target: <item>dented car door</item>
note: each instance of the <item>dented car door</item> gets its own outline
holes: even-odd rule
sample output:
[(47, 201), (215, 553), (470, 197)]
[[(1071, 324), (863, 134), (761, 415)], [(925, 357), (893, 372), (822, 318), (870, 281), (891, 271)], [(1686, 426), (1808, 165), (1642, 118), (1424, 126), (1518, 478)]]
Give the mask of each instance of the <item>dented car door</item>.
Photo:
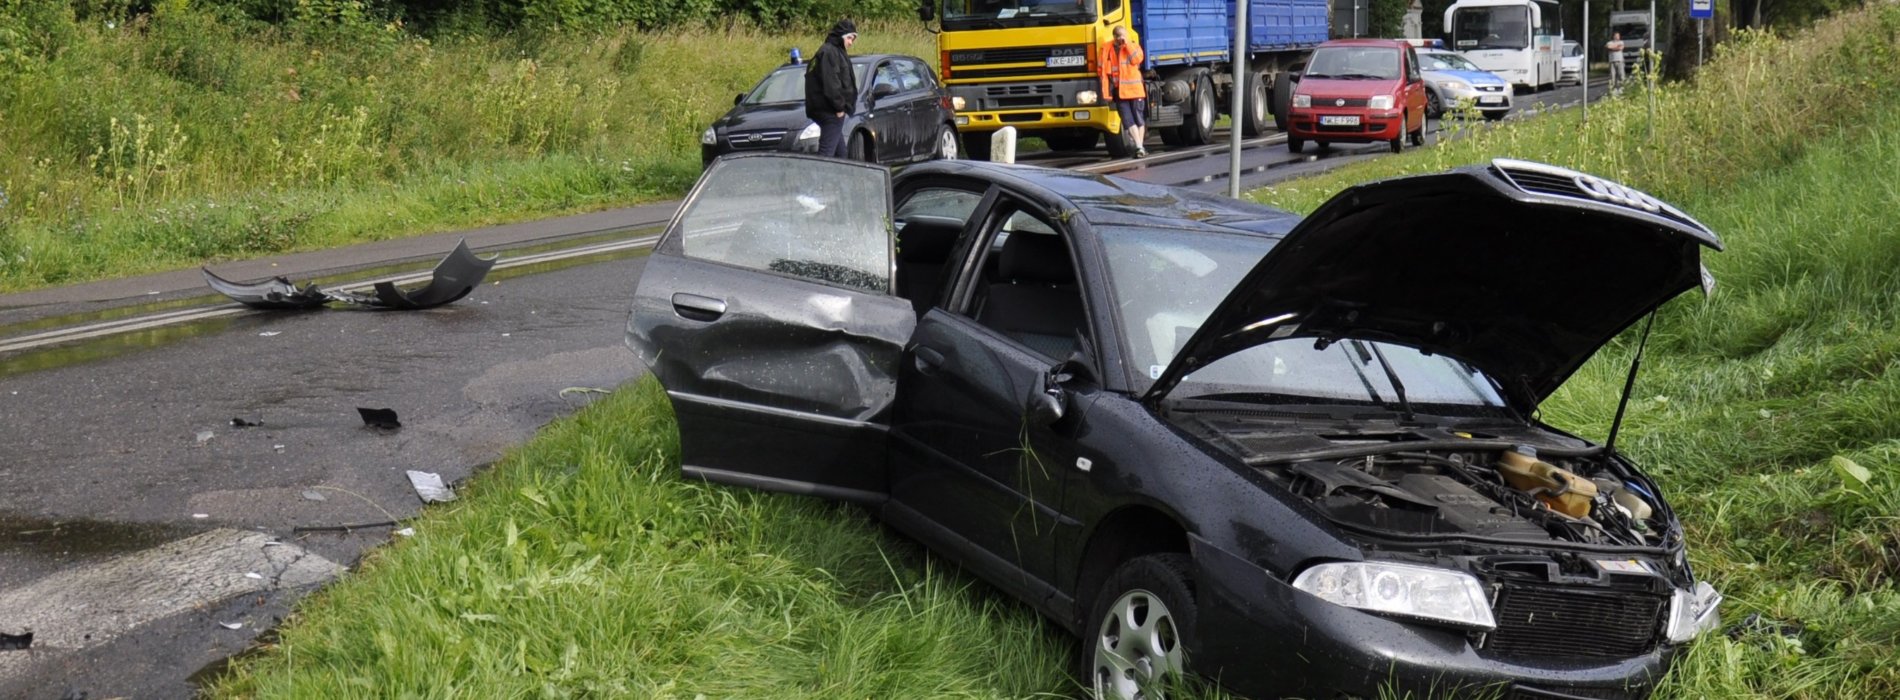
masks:
[(916, 322), (909, 302), (892, 294), (893, 264), (889, 172), (880, 166), (789, 154), (757, 154), (723, 158), (707, 170), (657, 244), (636, 292), (626, 340), (666, 389), (678, 419), (683, 473), (713, 481), (863, 502), (880, 502), (886, 493), (885, 446), (889, 409), (896, 393), (896, 364)]

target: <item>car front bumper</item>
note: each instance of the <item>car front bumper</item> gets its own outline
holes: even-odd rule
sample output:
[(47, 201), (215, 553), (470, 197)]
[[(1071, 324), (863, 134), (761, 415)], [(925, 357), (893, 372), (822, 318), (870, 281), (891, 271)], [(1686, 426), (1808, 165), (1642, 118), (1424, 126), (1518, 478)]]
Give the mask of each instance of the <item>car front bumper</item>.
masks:
[(1508, 85), (1504, 85), (1502, 91), (1484, 91), (1474, 87), (1463, 89), (1455, 89), (1439, 88), (1447, 110), (1466, 103), (1482, 111), (1509, 111), (1512, 107), (1512, 91)]
[(1622, 660), (1533, 664), (1488, 658), (1473, 648), (1466, 633), (1446, 628), (1404, 622), (1329, 603), (1297, 589), (1248, 561), (1194, 539), (1200, 649), (1189, 649), (1198, 672), (1218, 679), (1222, 686), (1255, 697), (1303, 696), (1308, 697), (1459, 697), (1490, 692), (1503, 697), (1536, 697), (1645, 698), (1668, 667), (1678, 648), (1664, 645), (1647, 654)]
[[(1404, 132), (1403, 122), (1404, 112), (1398, 109), (1377, 111), (1328, 110), (1310, 108), (1291, 110), (1287, 130), (1290, 136), (1308, 140), (1334, 142), (1370, 142), (1387, 141), (1401, 137)], [(1330, 125), (1322, 123), (1326, 117), (1342, 117), (1358, 117), (1358, 125)]]

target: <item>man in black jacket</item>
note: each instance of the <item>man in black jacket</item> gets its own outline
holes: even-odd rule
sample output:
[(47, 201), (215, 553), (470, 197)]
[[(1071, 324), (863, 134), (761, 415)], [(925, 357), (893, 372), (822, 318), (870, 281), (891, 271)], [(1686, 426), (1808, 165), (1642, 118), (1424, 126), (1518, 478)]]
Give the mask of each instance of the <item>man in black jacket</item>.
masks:
[(855, 24), (849, 19), (843, 19), (836, 23), (808, 67), (805, 77), (805, 103), (807, 116), (820, 126), (820, 137), (817, 155), (846, 158), (847, 152), (843, 130), (845, 118), (854, 111), (858, 86), (848, 53), (857, 38)]

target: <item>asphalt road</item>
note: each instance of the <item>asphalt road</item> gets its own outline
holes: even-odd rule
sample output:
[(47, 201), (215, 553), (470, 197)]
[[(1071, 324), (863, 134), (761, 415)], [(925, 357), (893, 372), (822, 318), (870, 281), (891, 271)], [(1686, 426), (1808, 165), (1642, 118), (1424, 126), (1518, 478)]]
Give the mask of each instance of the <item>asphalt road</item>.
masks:
[[(194, 270), (0, 297), (0, 440), (0, 634), (35, 634), (29, 650), (0, 650), (0, 698), (190, 697), (194, 676), (240, 651), (281, 619), (289, 605), (389, 538), (423, 507), (405, 472), (431, 472), (454, 484), (598, 394), (577, 389), (613, 389), (643, 372), (621, 341), (625, 315), (645, 259), (639, 248), (513, 267), (541, 245), (554, 248), (651, 236), (675, 205), (662, 203), (589, 215), (226, 264), (213, 270), (228, 279), (249, 280), (275, 275), (339, 283), (427, 269), (461, 237), (480, 251), (503, 251), (504, 261), (477, 292), (449, 306), (415, 313), (333, 308), (309, 312), (249, 312), (209, 296)], [(1225, 192), (1228, 163), (1225, 150), (1186, 154), (1155, 150), (1143, 161), (1101, 164), (1099, 156), (1027, 155), (1021, 162), (1079, 165), (1145, 181)], [(1289, 154), (1279, 139), (1243, 152), (1244, 187), (1250, 188), (1386, 153), (1385, 145), (1340, 145), (1325, 153)], [(358, 407), (394, 409), (403, 425), (393, 432), (364, 426)], [(1520, 97), (1520, 111), (1577, 101), (1580, 89)]]

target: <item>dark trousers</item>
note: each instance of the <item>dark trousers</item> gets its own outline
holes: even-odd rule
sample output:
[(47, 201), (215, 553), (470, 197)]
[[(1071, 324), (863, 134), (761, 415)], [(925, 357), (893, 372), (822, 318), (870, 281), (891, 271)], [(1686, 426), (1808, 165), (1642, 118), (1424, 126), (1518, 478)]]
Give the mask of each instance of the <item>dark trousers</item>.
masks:
[(847, 147), (843, 131), (844, 119), (833, 114), (825, 114), (815, 119), (821, 130), (818, 146), (817, 155), (830, 157), (843, 158), (848, 157)]

